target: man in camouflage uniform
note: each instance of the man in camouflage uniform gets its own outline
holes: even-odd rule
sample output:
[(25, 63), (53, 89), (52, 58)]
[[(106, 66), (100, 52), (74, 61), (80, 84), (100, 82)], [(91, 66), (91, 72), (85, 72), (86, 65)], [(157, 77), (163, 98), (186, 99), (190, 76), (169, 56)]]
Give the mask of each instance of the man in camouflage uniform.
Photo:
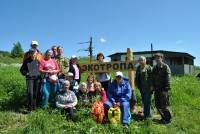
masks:
[(168, 65), (163, 62), (163, 54), (159, 53), (158, 53), (156, 54), (155, 55), (155, 60), (157, 64), (153, 67), (152, 73), (153, 77), (153, 84), (155, 99), (155, 105), (162, 118), (160, 121), (162, 123), (166, 124), (170, 124), (171, 122), (172, 117), (171, 113), (169, 109), (169, 91), (171, 88), (171, 84), (170, 80), (171, 76), (171, 71)]
[(63, 47), (62, 46), (58, 46), (57, 49), (57, 54), (55, 58), (55, 59), (57, 62), (60, 69), (60, 72), (58, 74), (58, 78), (61, 84), (63, 84), (61, 83), (65, 80), (63, 79), (66, 79), (66, 75), (69, 70), (69, 59), (68, 59), (62, 55), (63, 51)]

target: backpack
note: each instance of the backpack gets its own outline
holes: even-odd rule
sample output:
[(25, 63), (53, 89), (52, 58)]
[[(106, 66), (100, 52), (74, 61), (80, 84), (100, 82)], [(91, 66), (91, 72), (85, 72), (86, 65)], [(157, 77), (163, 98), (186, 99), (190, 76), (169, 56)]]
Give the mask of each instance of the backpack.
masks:
[(121, 123), (122, 121), (122, 116), (121, 112), (120, 107), (112, 108), (111, 106), (110, 109), (108, 111), (108, 120), (112, 123)]
[(92, 105), (92, 114), (96, 117), (95, 122), (97, 123), (101, 123), (103, 120), (105, 115), (104, 112), (104, 107), (102, 102), (100, 101), (96, 101), (98, 102), (94, 102)]

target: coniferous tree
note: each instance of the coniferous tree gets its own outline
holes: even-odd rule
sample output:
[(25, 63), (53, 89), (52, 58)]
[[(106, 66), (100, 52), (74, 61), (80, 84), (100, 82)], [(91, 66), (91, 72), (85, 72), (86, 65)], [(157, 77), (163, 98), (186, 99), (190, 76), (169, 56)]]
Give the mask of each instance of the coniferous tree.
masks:
[(14, 45), (11, 51), (11, 57), (14, 58), (22, 58), (24, 54), (24, 52), (21, 46), (21, 43), (19, 42), (18, 41), (16, 45), (14, 42), (13, 46)]

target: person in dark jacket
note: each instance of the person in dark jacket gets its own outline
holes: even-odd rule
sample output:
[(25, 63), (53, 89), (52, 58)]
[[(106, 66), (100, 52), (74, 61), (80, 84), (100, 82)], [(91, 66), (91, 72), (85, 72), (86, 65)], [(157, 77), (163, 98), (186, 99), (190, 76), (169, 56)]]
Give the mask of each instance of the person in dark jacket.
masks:
[(81, 70), (79, 64), (77, 63), (78, 59), (77, 57), (78, 56), (72, 55), (70, 61), (70, 65), (69, 72), (72, 72), (73, 73), (74, 81), (75, 79), (78, 83), (79, 84), (81, 80)]
[(130, 101), (132, 94), (132, 89), (129, 83), (129, 82), (128, 78), (123, 77), (123, 76), (122, 72), (116, 72), (115, 76), (116, 78), (111, 84), (108, 89), (107, 93), (108, 101), (107, 100), (104, 104), (105, 112), (106, 117), (108, 115), (108, 111), (110, 108), (111, 107), (120, 107), (122, 114), (122, 121), (123, 125), (128, 125), (129, 121), (130, 111), (129, 112), (130, 105)]
[(151, 105), (151, 97), (153, 88), (152, 85), (152, 67), (150, 65), (146, 64), (146, 58), (144, 56), (140, 56), (138, 60), (140, 65), (137, 67), (136, 74), (136, 80), (135, 82), (137, 87), (140, 91), (142, 97), (142, 101), (144, 105), (143, 110), (144, 108), (144, 119), (149, 118), (153, 117), (152, 116)]
[(37, 95), (39, 90), (40, 76), (39, 67), (40, 63), (38, 59), (36, 58), (37, 52), (37, 50), (32, 48), (28, 51), (30, 52), (30, 57), (25, 60), (22, 65), (20, 69), (21, 74), (25, 76), (26, 76), (27, 93), (28, 97), (28, 111), (31, 112), (35, 110), (36, 110), (36, 104)]
[(171, 88), (171, 80), (170, 82), (171, 75), (171, 71), (168, 65), (163, 62), (163, 54), (159, 53), (158, 53), (156, 54), (155, 55), (155, 60), (157, 64), (153, 67), (152, 73), (153, 79), (153, 86), (155, 98), (155, 105), (157, 109), (160, 114), (162, 119), (160, 121), (161, 123), (166, 124), (170, 124), (172, 119), (172, 117), (171, 113), (169, 109), (170, 106), (169, 101), (169, 92)]

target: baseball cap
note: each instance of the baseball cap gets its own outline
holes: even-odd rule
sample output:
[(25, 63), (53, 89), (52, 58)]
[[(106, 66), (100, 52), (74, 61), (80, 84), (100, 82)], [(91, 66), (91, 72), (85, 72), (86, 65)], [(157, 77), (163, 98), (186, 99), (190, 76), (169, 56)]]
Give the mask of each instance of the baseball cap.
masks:
[(71, 58), (77, 58), (77, 56), (76, 55), (72, 55)]
[(37, 45), (38, 47), (38, 42), (36, 41), (32, 41), (31, 43), (31, 47), (33, 45)]
[(119, 76), (123, 77), (123, 73), (119, 71), (118, 72), (117, 71), (115, 75), (116, 77)]
[(67, 76), (73, 76), (73, 73), (69, 72), (68, 71)]

